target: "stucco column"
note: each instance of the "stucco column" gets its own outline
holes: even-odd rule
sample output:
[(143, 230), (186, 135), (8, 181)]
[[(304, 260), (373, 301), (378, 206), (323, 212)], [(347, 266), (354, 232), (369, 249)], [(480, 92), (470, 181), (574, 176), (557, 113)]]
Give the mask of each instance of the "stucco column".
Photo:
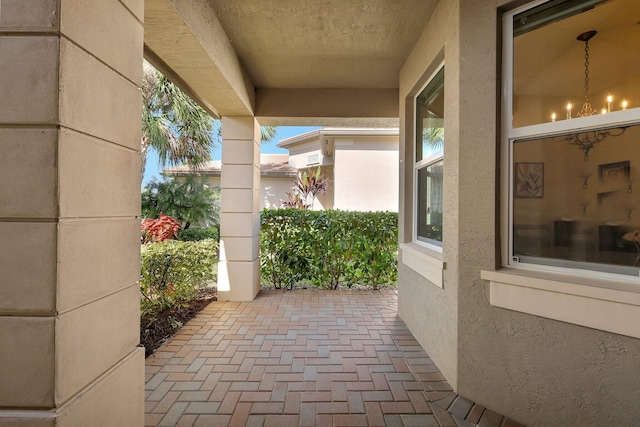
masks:
[(139, 341), (139, 228), (140, 190), (139, 171), (140, 125), (143, 0), (86, 2), (81, 0), (0, 1), (0, 244), (0, 425), (23, 426), (142, 426), (144, 422), (144, 350), (136, 347)]
[(222, 126), (223, 143), (222, 150), (220, 237), (220, 259), (218, 271), (218, 296), (221, 301), (251, 301), (260, 290), (259, 239), (260, 222), (260, 126), (254, 117), (222, 117)]

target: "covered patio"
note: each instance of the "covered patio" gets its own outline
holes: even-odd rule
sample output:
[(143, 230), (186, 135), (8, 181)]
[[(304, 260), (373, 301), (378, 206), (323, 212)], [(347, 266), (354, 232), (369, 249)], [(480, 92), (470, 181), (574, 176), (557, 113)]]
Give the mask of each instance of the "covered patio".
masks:
[(482, 406), (457, 395), (399, 317), (397, 311), (397, 291), (393, 289), (377, 291), (327, 291), (300, 289), (292, 291), (262, 291), (253, 302), (213, 302), (146, 360), (145, 425), (152, 426), (386, 426), (452, 426), (514, 427), (520, 425)]
[[(0, 299), (0, 425), (49, 427), (110, 426), (144, 425), (144, 354), (139, 344), (141, 93), (143, 56), (222, 123), (220, 252), (218, 302), (211, 306), (147, 362), (147, 424), (184, 425), (241, 424), (386, 424), (453, 425), (481, 412), (480, 425), (500, 425), (499, 416), (454, 395), (452, 391), (530, 426), (637, 426), (640, 412), (640, 278), (637, 266), (589, 265), (589, 258), (553, 260), (530, 250), (548, 246), (557, 223), (585, 221), (586, 207), (610, 210), (604, 200), (616, 200), (610, 218), (592, 218), (589, 255), (601, 252), (595, 237), (615, 223), (640, 233), (638, 138), (632, 137), (639, 125), (640, 3), (634, 0), (358, 0), (103, 0), (0, 0)], [(260, 293), (260, 126), (399, 127), (398, 304), (394, 293), (357, 295), (308, 291)], [(606, 113), (562, 121), (554, 112), (583, 97), (585, 45), (575, 35), (598, 31), (592, 43), (593, 99), (604, 103)], [(622, 144), (607, 141), (592, 151), (591, 169), (569, 140), (559, 145), (552, 138), (620, 127), (629, 127)], [(528, 198), (515, 194), (516, 171), (534, 171), (543, 184)], [(516, 143), (547, 140), (548, 148), (515, 156)], [(431, 131), (442, 131), (444, 147), (425, 158)], [(519, 254), (516, 230), (546, 243), (525, 245)], [(602, 177), (607, 170), (625, 177), (612, 190)], [(432, 166), (439, 177), (428, 187), (417, 178), (430, 176)], [(609, 109), (607, 92), (626, 103)], [(544, 21), (540, 7), (562, 14)], [(346, 137), (337, 142), (347, 147), (354, 142)], [(531, 17), (531, 31), (520, 26)]]

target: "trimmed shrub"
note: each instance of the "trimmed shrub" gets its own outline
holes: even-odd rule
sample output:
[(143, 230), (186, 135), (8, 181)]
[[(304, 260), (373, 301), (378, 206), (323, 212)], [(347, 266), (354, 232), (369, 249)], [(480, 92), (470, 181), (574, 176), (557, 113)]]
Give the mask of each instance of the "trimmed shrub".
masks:
[(397, 213), (385, 212), (357, 212), (333, 210), (323, 211), (313, 211), (294, 209), (280, 209), (278, 210), (264, 210), (261, 215), (261, 278), (264, 285), (279, 288), (301, 284), (310, 284), (317, 287), (336, 289), (341, 285), (350, 287), (356, 284), (370, 285), (375, 289), (397, 283)]
[(196, 242), (183, 242), (172, 240), (142, 245), (141, 250), (141, 276), (140, 280), (141, 296), (141, 317), (151, 317), (163, 310), (168, 308), (185, 306), (198, 295), (198, 287), (215, 279), (214, 266), (217, 261), (217, 255), (218, 243), (214, 240), (209, 239)]
[(211, 239), (219, 242), (219, 231), (217, 227), (212, 227), (210, 228), (195, 228), (181, 229), (178, 234), (178, 240), (183, 241), (199, 241), (207, 239)]

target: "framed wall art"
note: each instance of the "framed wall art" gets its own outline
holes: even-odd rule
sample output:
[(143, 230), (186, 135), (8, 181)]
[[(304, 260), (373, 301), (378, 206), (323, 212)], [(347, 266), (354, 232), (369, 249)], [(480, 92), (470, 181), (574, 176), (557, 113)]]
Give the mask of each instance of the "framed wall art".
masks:
[(523, 163), (515, 163), (514, 178), (515, 176), (514, 189), (514, 197), (519, 198), (543, 198), (544, 182), (544, 163)]

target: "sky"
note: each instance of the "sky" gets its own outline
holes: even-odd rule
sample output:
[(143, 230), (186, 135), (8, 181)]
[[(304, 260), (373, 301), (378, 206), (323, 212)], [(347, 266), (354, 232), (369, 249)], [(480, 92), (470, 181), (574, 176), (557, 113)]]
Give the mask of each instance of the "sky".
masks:
[[(269, 142), (261, 144), (261, 153), (270, 154), (287, 154), (287, 150), (277, 147), (277, 143), (281, 140), (287, 138), (321, 128), (317, 127), (306, 126), (302, 127), (298, 126), (282, 126), (280, 127), (276, 127), (276, 136)], [(160, 174), (160, 167), (157, 153), (152, 149), (150, 149), (147, 156), (147, 160), (144, 177), (142, 183), (143, 187), (153, 179), (158, 181), (162, 181), (162, 177)], [(218, 146), (212, 154), (212, 160), (221, 160), (221, 150)]]

